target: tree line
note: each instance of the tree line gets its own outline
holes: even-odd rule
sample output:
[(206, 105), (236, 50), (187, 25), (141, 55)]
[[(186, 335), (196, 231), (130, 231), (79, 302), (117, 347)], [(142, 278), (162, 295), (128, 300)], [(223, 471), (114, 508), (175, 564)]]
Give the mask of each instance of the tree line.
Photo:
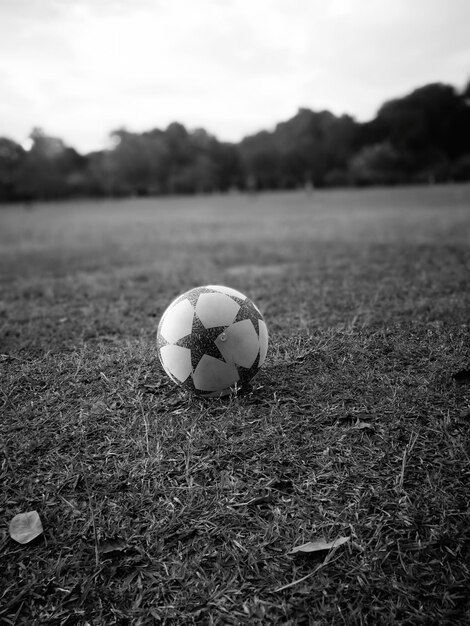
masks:
[(235, 190), (249, 191), (344, 186), (384, 185), (462, 181), (470, 181), (470, 83), (461, 93), (448, 84), (434, 83), (419, 88), (404, 97), (385, 102), (372, 121), (361, 124), (348, 115), (336, 116), (328, 111), (315, 112), (306, 108), (301, 108), (293, 118), (279, 124), (271, 131), (262, 131), (235, 143), (222, 142), (203, 129), (189, 130), (179, 123), (172, 123), (165, 130), (155, 129), (139, 134), (120, 129), (111, 132), (112, 148), (83, 155), (37, 128), (30, 134), (31, 146), (28, 150), (9, 138), (0, 137), (0, 202), (43, 200), (79, 197), (113, 197), (224, 192)]

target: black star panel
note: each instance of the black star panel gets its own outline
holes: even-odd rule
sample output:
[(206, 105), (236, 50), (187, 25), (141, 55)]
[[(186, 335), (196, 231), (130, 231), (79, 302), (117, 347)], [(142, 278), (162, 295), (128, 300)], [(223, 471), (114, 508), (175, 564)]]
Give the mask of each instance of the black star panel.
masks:
[(192, 290), (186, 294), (187, 299), (190, 301), (194, 308), (196, 307), (199, 297), (204, 293), (214, 293), (214, 291), (208, 288), (204, 287), (199, 287)]
[(228, 296), (236, 301), (240, 303), (245, 301), (247, 298), (240, 292), (234, 289), (218, 285), (209, 285), (206, 287), (214, 292), (222, 293)]
[(192, 334), (190, 334), (183, 337), (176, 342), (175, 345), (187, 348), (191, 350), (193, 345), (192, 338)]
[(253, 304), (247, 299), (246, 301), (241, 303), (241, 307), (234, 321), (236, 322), (241, 321), (247, 319), (251, 320), (258, 336), (259, 336), (259, 320), (263, 320), (263, 317), (257, 310)]
[(240, 377), (240, 384), (245, 385), (251, 380), (252, 380), (257, 373), (259, 369), (259, 352), (253, 364), (250, 368), (247, 368), (237, 365), (237, 369)]
[(192, 366), (194, 371), (204, 354), (208, 355), (223, 361), (223, 357), (215, 343), (215, 339), (226, 330), (224, 326), (210, 328), (208, 329), (203, 325), (197, 315), (195, 315), (193, 321), (192, 332), (190, 338), (191, 343), (190, 345)]
[(184, 382), (182, 385), (186, 390), (193, 393), (197, 393), (197, 391), (194, 385), (194, 384), (192, 376), (191, 374)]
[(201, 294), (208, 293), (220, 293), (208, 287), (197, 287), (183, 294), (176, 299), (170, 306), (174, 306), (183, 300), (186, 299), (190, 302), (194, 309), (196, 306), (199, 298)]
[(163, 347), (170, 344), (169, 343), (160, 333), (158, 333), (157, 338), (157, 346), (159, 350)]

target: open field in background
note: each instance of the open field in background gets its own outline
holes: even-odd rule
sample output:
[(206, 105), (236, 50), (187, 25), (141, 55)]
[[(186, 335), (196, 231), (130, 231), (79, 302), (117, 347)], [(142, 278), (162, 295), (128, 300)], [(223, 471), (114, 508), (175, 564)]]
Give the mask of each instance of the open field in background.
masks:
[[(0, 208), (0, 448), (0, 624), (468, 624), (470, 620), (470, 375), (451, 376), (470, 367), (470, 185), (296, 193), (86, 202)], [(186, 397), (163, 374), (154, 348), (158, 318), (172, 299), (187, 288), (206, 283), (226, 284), (247, 293), (264, 312), (271, 340), (267, 363), (249, 395), (223, 400), (200, 401)], [(32, 545), (20, 546), (8, 537), (8, 521), (17, 513), (35, 509), (40, 513), (45, 531)], [(292, 548), (317, 538), (350, 540), (332, 551), (304, 555), (288, 554)]]

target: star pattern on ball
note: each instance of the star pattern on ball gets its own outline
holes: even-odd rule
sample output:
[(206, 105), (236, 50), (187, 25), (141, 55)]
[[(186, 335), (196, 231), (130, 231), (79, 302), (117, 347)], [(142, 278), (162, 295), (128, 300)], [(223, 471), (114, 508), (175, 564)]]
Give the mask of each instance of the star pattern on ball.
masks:
[(263, 319), (262, 315), (259, 313), (249, 301), (240, 302), (240, 309), (235, 319), (235, 323), (236, 322), (242, 321), (248, 318), (252, 323), (258, 336), (260, 332), (259, 327), (259, 321)]
[(226, 326), (221, 326), (217, 327), (207, 328), (203, 325), (196, 313), (194, 315), (191, 334), (187, 335), (176, 342), (175, 345), (190, 349), (191, 353), (191, 362), (193, 371), (195, 371), (202, 357), (206, 354), (224, 362), (224, 358), (214, 341), (224, 332)]
[(157, 339), (157, 346), (160, 351), (161, 349), (161, 348), (167, 345), (169, 345), (169, 342), (159, 333), (158, 332)]
[(186, 299), (190, 302), (194, 309), (195, 309), (200, 296), (207, 293), (218, 293), (214, 290), (206, 287), (202, 287), (191, 291), (183, 295), (180, 299)]
[(175, 299), (165, 311), (160, 321), (157, 336), (158, 355), (165, 370), (175, 383), (200, 396), (209, 397), (224, 395), (236, 389), (245, 388), (258, 373), (265, 360), (268, 346), (268, 334), (263, 316), (257, 307), (242, 293), (232, 288), (218, 285), (208, 285), (192, 289)]
[(240, 377), (240, 381), (244, 384), (251, 380), (255, 375), (258, 372), (259, 368), (260, 353), (259, 352), (253, 364), (249, 367), (244, 367), (240, 365), (237, 365), (237, 369)]

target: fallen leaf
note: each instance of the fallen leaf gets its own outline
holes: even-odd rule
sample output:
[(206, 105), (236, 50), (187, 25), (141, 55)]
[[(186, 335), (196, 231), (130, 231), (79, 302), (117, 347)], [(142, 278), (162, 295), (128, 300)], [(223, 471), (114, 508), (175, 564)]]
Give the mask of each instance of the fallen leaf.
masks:
[(329, 550), (337, 547), (347, 542), (351, 539), (348, 537), (340, 537), (333, 541), (329, 542), (322, 539), (317, 540), (313, 541), (294, 547), (288, 554), (305, 553), (311, 553), (321, 551)]
[(10, 522), (9, 531), (11, 538), (21, 544), (25, 544), (30, 542), (38, 536), (43, 533), (43, 526), (39, 514), (35, 511), (29, 511), (31, 512), (22, 513), (15, 515)]
[(360, 412), (362, 413), (356, 413), (348, 412), (343, 415), (339, 417), (339, 420), (349, 421), (353, 421), (356, 423), (360, 422), (364, 422), (376, 419), (377, 416), (375, 414)]
[(230, 505), (233, 507), (238, 507), (253, 506), (271, 502), (272, 498), (273, 497), (269, 494), (265, 495), (261, 495), (256, 497), (254, 497), (248, 501), (239, 503), (234, 503)]
[(356, 419), (356, 421), (364, 421), (371, 420), (377, 417), (375, 416), (377, 415), (370, 413), (361, 412), (359, 413), (355, 413), (354, 416)]
[(128, 546), (126, 542), (121, 539), (111, 539), (104, 542), (100, 545), (101, 552), (105, 554), (124, 551)]
[(453, 374), (452, 377), (457, 384), (470, 384), (470, 370), (462, 370), (458, 372)]
[(366, 429), (373, 430), (374, 430), (374, 426), (371, 424), (367, 422), (362, 421), (358, 421), (353, 427), (353, 429), (362, 430)]

